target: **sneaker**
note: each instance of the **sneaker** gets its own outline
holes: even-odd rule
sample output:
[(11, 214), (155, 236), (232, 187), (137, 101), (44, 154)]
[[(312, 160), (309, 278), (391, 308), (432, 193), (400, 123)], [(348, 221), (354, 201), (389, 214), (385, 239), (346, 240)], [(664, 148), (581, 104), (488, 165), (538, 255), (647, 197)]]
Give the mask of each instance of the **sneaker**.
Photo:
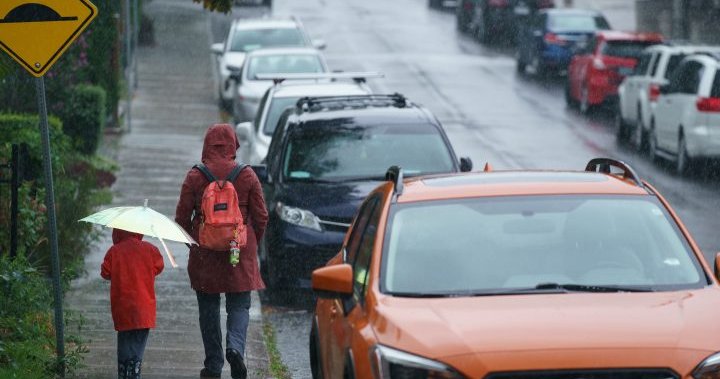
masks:
[(216, 373), (211, 371), (206, 368), (203, 368), (200, 373), (200, 379), (210, 379), (221, 378), (221, 373)]
[(247, 369), (244, 363), (243, 357), (237, 350), (231, 349), (227, 349), (226, 358), (231, 368), (231, 377), (234, 379), (247, 379)]

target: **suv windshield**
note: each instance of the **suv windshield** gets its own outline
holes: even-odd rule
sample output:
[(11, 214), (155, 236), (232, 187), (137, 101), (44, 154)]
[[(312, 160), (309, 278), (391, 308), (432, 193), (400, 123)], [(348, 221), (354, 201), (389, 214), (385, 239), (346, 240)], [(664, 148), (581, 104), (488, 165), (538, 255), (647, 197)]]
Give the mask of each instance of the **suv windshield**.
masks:
[(599, 16), (576, 14), (561, 15), (557, 14), (549, 16), (549, 21), (548, 30), (555, 32), (592, 32), (598, 30), (606, 30), (610, 29), (609, 25), (603, 17)]
[(277, 55), (263, 55), (254, 57), (250, 60), (247, 73), (247, 79), (254, 80), (258, 74), (293, 73), (321, 73), (325, 71), (319, 56), (314, 54), (281, 54)]
[(430, 125), (378, 125), (364, 126), (343, 124), (348, 120), (340, 119), (329, 121), (323, 121), (328, 127), (311, 126), (295, 131), (290, 135), (284, 156), (283, 173), (286, 180), (299, 181), (327, 180), (332, 181), (371, 179), (382, 180), (389, 166), (396, 165), (403, 167), (405, 174), (411, 175), (454, 172), (454, 166), (452, 157), (444, 139), (436, 128)]
[(625, 58), (639, 58), (645, 48), (657, 44), (657, 42), (637, 41), (609, 41), (604, 46), (601, 53), (606, 56)]
[(286, 97), (284, 98), (273, 98), (267, 114), (266, 120), (262, 130), (264, 134), (268, 136), (272, 136), (277, 126), (277, 124), (284, 110), (291, 107), (294, 107), (300, 97)]
[(244, 30), (238, 30), (234, 33), (229, 51), (240, 52), (246, 52), (262, 48), (275, 47), (282, 47), (305, 46), (306, 44), (300, 30), (293, 28), (282, 28), (278, 29), (266, 29)]
[(433, 294), (437, 295), (501, 293), (513, 290), (581, 286), (620, 286), (637, 290), (667, 290), (683, 288), (697, 288), (708, 284), (699, 263), (663, 206), (652, 196), (532, 196), (480, 198), (400, 204), (392, 211), (384, 252), (382, 283), (386, 292), (406, 295)]

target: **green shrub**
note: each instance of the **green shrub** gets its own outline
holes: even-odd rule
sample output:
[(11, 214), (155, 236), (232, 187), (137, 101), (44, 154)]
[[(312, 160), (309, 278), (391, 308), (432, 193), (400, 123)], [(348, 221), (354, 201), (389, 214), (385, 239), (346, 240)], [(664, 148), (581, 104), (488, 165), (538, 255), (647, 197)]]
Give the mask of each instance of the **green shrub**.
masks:
[(65, 134), (73, 140), (74, 145), (77, 150), (86, 155), (91, 155), (96, 153), (105, 126), (106, 114), (106, 93), (101, 87), (89, 85), (80, 85), (73, 88), (70, 93), (69, 102), (65, 105), (63, 117), (63, 130)]

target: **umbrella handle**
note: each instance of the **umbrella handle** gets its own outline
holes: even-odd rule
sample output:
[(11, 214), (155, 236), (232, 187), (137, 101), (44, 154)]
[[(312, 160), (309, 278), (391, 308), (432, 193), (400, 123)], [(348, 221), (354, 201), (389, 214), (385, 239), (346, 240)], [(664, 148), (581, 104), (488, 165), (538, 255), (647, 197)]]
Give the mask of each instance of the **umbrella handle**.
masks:
[[(170, 252), (164, 240), (158, 236), (157, 238), (159, 239), (170, 262), (173, 268), (177, 268), (178, 266), (173, 256)], [(157, 237), (157, 234), (154, 229), (155, 228), (151, 226), (153, 232)]]

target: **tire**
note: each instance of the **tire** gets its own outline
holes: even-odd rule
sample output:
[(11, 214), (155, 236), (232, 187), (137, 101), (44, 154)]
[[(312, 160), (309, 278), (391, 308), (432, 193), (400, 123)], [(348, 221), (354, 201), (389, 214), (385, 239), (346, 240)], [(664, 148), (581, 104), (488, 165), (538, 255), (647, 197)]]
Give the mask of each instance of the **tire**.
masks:
[(648, 137), (642, 122), (642, 117), (638, 117), (635, 128), (633, 132), (632, 141), (635, 148), (641, 154), (647, 153), (648, 149)]
[(589, 99), (589, 90), (585, 87), (584, 86), (581, 92), (581, 97), (579, 107), (581, 113), (585, 115), (587, 115), (591, 114), (594, 109), (594, 106), (590, 104)]
[(565, 97), (565, 101), (568, 108), (574, 109), (577, 108), (578, 104), (576, 100), (572, 97), (571, 92), (569, 79), (566, 81), (564, 93)]
[(654, 119), (651, 123), (650, 129), (648, 132), (648, 150), (650, 159), (654, 162), (658, 162), (660, 158), (657, 143), (657, 138), (655, 130)]
[(465, 14), (465, 9), (464, 5), (467, 1), (462, 1), (457, 5), (456, 16), (456, 27), (459, 32), (464, 33), (468, 33), (468, 18), (466, 12)]
[(320, 342), (316, 324), (317, 323), (313, 322), (310, 334), (309, 348), (310, 360), (310, 364), (312, 376), (313, 379), (323, 379), (322, 361), (321, 352)]
[(482, 22), (474, 29), (474, 35), (477, 40), (481, 43), (485, 44), (489, 43), (491, 39), (488, 33), (488, 29), (487, 24), (485, 17), (485, 12), (483, 12), (478, 19)]
[(538, 57), (534, 57), (536, 58), (533, 58), (533, 66), (535, 73), (536, 77), (543, 78), (547, 76), (549, 72), (548, 68), (542, 63), (540, 61)]
[(522, 53), (518, 53), (516, 69), (518, 74), (524, 75), (526, 74), (526, 70), (527, 64), (524, 60), (522, 56)]
[(619, 143), (623, 145), (627, 144), (630, 138), (630, 134), (629, 125), (625, 121), (622, 114), (621, 107), (618, 105), (615, 111), (614, 119), (616, 128), (616, 136)]
[(678, 138), (678, 150), (675, 167), (675, 170), (678, 175), (683, 176), (687, 174), (690, 170), (693, 165), (693, 162), (687, 151), (686, 140), (683, 133), (681, 132)]

